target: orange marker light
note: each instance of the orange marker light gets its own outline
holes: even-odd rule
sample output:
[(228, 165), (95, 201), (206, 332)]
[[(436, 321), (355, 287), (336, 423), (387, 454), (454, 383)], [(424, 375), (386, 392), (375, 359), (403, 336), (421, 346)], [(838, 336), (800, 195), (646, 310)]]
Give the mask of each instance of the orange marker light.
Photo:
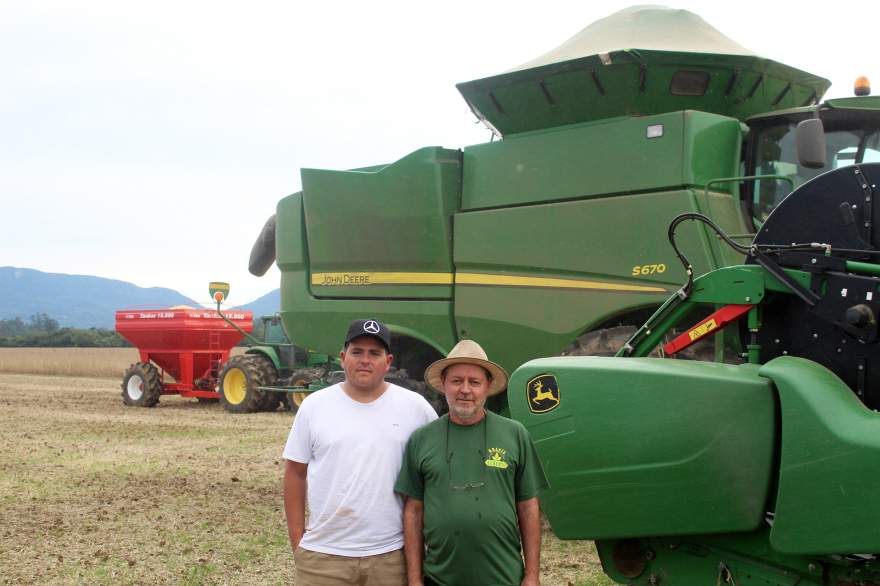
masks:
[(861, 76), (856, 79), (854, 86), (854, 92), (856, 96), (869, 96), (871, 93), (870, 83), (867, 77)]

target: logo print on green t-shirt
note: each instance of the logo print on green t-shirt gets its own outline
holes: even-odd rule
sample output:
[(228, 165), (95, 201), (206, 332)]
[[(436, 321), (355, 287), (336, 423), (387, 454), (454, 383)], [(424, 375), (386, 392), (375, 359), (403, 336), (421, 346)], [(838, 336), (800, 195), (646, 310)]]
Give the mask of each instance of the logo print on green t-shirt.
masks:
[(503, 469), (508, 468), (508, 462), (504, 461), (504, 457), (507, 451), (502, 448), (488, 448), (489, 458), (485, 461), (485, 465), (491, 467)]

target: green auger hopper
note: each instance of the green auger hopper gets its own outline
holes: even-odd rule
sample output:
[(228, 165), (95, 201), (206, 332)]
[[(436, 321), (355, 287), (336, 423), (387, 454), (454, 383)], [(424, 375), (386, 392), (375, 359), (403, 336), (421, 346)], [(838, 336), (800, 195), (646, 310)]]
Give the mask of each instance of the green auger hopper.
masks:
[[(829, 81), (757, 55), (729, 39), (689, 12), (645, 6), (624, 10), (590, 26), (553, 51), (510, 71), (457, 85), (464, 99), (499, 140), (454, 149), (426, 146), (390, 163), (352, 170), (301, 169), (302, 190), (282, 199), (253, 248), (250, 271), (261, 276), (275, 262), (281, 273), (281, 319), (301, 345), (332, 356), (339, 351), (339, 335), (353, 319), (374, 317), (390, 326), (396, 366), (418, 385), (426, 366), (449, 351), (460, 339), (476, 339), (508, 371), (540, 356), (611, 354), (687, 277), (666, 242), (666, 225), (681, 212), (702, 213), (746, 243), (770, 211), (795, 187), (828, 170), (880, 158), (880, 101), (870, 96), (820, 102)], [(682, 234), (696, 275), (743, 262), (743, 254), (724, 245), (702, 224)]]
[[(676, 241), (676, 228), (688, 219), (703, 222), (748, 259), (745, 265), (720, 268), (686, 284), (643, 325), (615, 357), (557, 357), (532, 360), (512, 373), (508, 393), (510, 412), (530, 430), (552, 486), (542, 497), (542, 506), (557, 536), (567, 539), (595, 539), (605, 572), (617, 582), (633, 584), (880, 584), (880, 402), (880, 302), (880, 213), (872, 203), (880, 191), (880, 162), (837, 169), (802, 185), (774, 210), (750, 246), (738, 245), (702, 215), (684, 214), (670, 226), (670, 241), (686, 267), (686, 248)], [(726, 333), (739, 350), (739, 365), (673, 359), (685, 348)], [(659, 351), (665, 358), (646, 357)]]

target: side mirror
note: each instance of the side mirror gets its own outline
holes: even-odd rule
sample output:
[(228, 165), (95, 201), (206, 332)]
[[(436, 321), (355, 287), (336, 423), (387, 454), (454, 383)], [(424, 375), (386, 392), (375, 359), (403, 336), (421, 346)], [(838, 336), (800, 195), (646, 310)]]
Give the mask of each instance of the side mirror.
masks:
[(799, 162), (801, 166), (812, 169), (824, 168), (827, 164), (824, 127), (822, 121), (816, 118), (801, 121), (796, 127), (795, 134), (796, 149)]

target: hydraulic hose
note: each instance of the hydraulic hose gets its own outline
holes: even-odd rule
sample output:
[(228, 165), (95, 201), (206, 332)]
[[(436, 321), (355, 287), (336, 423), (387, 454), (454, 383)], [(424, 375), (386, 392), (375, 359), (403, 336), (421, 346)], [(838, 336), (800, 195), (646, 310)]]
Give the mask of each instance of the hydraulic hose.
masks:
[(670, 224), (668, 230), (668, 239), (676, 255), (682, 263), (687, 275), (687, 281), (676, 294), (682, 299), (686, 299), (690, 294), (693, 284), (693, 266), (678, 246), (675, 239), (675, 231), (679, 224), (688, 220), (695, 220), (703, 222), (707, 225), (723, 240), (730, 246), (742, 254), (746, 255), (750, 253), (750, 248), (742, 245), (731, 239), (719, 226), (706, 216), (699, 213), (692, 212), (681, 214), (675, 217)]

